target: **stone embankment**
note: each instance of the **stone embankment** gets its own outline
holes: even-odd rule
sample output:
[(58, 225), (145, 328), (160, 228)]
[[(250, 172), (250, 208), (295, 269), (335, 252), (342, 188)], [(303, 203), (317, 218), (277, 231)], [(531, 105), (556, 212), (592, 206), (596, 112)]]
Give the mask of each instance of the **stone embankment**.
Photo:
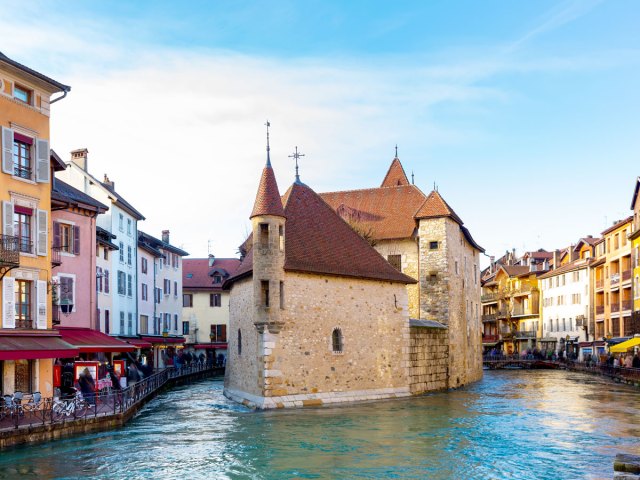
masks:
[(61, 402), (57, 399), (44, 399), (36, 404), (21, 404), (17, 406), (3, 407), (0, 412), (0, 449), (23, 444), (31, 444), (55, 440), (73, 435), (112, 429), (122, 426), (137, 414), (143, 406), (161, 392), (173, 386), (223, 374), (225, 369), (201, 365), (196, 365), (177, 369), (170, 368), (158, 372), (123, 390), (97, 394), (88, 408), (84, 404), (76, 406), (74, 400)]
[(614, 480), (640, 480), (640, 456), (620, 453), (616, 455), (614, 462)]

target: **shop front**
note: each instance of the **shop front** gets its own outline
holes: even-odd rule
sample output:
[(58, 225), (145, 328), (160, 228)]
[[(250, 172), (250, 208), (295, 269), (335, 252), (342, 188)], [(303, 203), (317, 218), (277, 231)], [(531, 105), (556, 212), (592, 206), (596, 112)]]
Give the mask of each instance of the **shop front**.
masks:
[(142, 336), (141, 340), (152, 345), (153, 357), (153, 365), (155, 369), (162, 369), (174, 366), (176, 357), (184, 347), (185, 339), (183, 336)]

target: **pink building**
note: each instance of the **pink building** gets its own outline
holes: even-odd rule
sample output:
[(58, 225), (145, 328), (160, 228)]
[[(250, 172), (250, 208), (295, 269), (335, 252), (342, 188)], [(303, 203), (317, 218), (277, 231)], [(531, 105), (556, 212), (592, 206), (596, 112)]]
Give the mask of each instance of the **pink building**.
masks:
[(99, 330), (97, 322), (96, 287), (97, 278), (96, 273), (96, 216), (108, 210), (107, 206), (60, 180), (54, 179), (51, 196), (53, 228), (52, 236), (53, 240), (53, 283), (57, 285), (53, 299), (53, 326), (88, 328)]

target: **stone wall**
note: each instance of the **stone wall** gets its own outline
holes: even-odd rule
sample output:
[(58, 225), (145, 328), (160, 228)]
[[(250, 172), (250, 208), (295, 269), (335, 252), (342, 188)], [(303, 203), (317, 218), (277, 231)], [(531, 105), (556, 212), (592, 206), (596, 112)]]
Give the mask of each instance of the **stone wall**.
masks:
[[(374, 248), (386, 259), (391, 255), (401, 255), (401, 272), (419, 281), (419, 256), (417, 240), (411, 239), (399, 239), (395, 240), (379, 240)], [(409, 312), (410, 318), (420, 318), (420, 295), (419, 284), (411, 284), (407, 286)]]
[[(253, 283), (251, 277), (234, 283), (230, 293), (230, 314), (228, 334), (228, 345), (225, 375), (225, 388), (244, 391), (256, 395), (262, 395), (262, 385), (259, 380), (262, 376), (259, 366), (261, 361), (258, 357), (261, 339), (254, 325), (254, 314)], [(242, 352), (238, 355), (238, 330), (242, 333)]]
[(409, 372), (409, 385), (411, 394), (419, 394), (431, 391), (446, 389), (448, 385), (448, 334), (447, 329), (416, 327), (410, 327), (410, 336), (409, 359), (410, 363)]

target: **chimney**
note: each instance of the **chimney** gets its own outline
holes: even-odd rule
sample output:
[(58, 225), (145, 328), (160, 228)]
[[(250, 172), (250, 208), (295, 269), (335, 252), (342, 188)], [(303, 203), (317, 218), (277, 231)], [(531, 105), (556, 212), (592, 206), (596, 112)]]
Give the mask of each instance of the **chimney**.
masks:
[(104, 180), (103, 182), (107, 188), (114, 192), (115, 189), (115, 182), (111, 181), (108, 177), (106, 173), (104, 175)]
[(536, 271), (536, 265), (533, 261), (529, 261), (529, 271), (532, 272)]
[(543, 264), (543, 270), (545, 271), (549, 270), (549, 260), (546, 258), (545, 257)]
[(209, 254), (208, 261), (209, 268), (210, 266), (211, 268), (214, 264), (215, 260), (215, 256), (213, 254)]
[(85, 171), (88, 171), (88, 149), (84, 148), (82, 148), (71, 151), (71, 162), (73, 163)]
[(162, 233), (162, 241), (165, 243), (169, 244), (170, 242), (170, 231), (168, 230), (163, 230)]
[(557, 269), (559, 265), (558, 264), (559, 258), (558, 253), (559, 253), (557, 249), (553, 251), (553, 269)]

